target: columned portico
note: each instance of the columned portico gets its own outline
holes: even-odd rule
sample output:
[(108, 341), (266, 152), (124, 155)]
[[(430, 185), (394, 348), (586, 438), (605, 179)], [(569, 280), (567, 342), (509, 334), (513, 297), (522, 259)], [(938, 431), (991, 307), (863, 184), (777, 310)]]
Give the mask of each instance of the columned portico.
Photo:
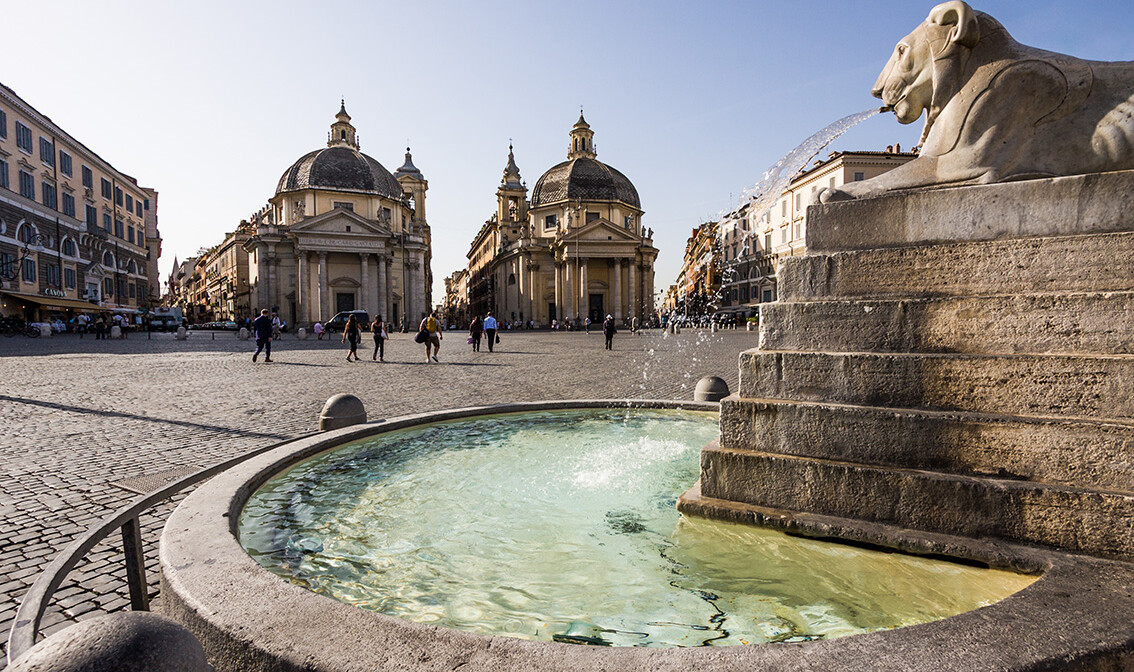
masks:
[(639, 299), (639, 291), (637, 282), (637, 275), (638, 261), (635, 259), (631, 259), (628, 269), (630, 317), (641, 317), (642, 313), (641, 309), (642, 305)]
[(318, 282), (319, 300), (318, 311), (319, 319), (325, 320), (329, 318), (334, 314), (330, 312), (329, 288), (328, 283), (327, 252), (320, 251), (317, 255), (318, 259)]
[(296, 299), (298, 315), (296, 320), (300, 323), (305, 324), (311, 321), (310, 314), (310, 291), (308, 281), (308, 254), (306, 250), (299, 249), (297, 256), (297, 268)]
[(614, 298), (613, 315), (616, 321), (621, 322), (623, 315), (623, 300), (621, 277), (622, 271), (621, 258), (615, 258), (613, 267), (614, 273), (614, 280), (613, 284), (614, 294)]

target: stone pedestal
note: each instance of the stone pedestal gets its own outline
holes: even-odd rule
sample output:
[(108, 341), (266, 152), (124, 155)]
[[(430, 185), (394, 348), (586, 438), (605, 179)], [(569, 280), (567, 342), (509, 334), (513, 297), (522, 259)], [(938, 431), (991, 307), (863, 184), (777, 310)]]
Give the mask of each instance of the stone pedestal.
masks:
[(109, 334), (111, 339), (122, 339), (123, 335), (121, 327), (117, 325), (111, 326)]
[(178, 327), (178, 328), (175, 334), (175, 340), (186, 340), (188, 336), (188, 333), (185, 327)]
[[(1134, 171), (951, 189), (816, 206), (809, 212), (808, 255), (780, 260), (780, 301), (761, 305), (760, 348), (741, 353), (738, 392), (721, 403), (721, 440), (703, 451), (701, 481), (678, 505), (685, 511), (715, 515), (742, 509), (767, 524), (789, 526), (815, 515), (838, 521), (839, 535), (896, 547), (908, 546), (911, 531), (926, 538), (939, 534), (972, 539), (994, 539), (1121, 559), (1134, 557), (1134, 254)], [(953, 548), (952, 554), (980, 556), (979, 551)]]

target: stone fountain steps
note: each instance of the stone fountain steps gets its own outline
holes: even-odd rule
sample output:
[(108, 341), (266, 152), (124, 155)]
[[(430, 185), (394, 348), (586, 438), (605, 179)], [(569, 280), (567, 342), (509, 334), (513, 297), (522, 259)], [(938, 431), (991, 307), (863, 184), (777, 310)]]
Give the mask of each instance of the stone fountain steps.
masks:
[(780, 352), (752, 351), (741, 353), (739, 394), (740, 399), (772, 399), (886, 407), (1012, 415), (1107, 419), (1134, 422), (1134, 356), (1030, 355), (966, 355), (944, 354)]
[(778, 292), (781, 302), (813, 301), (835, 298), (917, 298), (951, 296), (970, 297), (975, 296), (1051, 292), (1105, 292), (1134, 290), (1134, 232), (1112, 233), (975, 242), (940, 243), (915, 247), (892, 247), (835, 252), (825, 254), (780, 259)]
[[(1110, 292), (995, 295), (991, 296), (869, 300), (865, 299), (815, 301), (764, 304), (761, 309), (761, 350), (1009, 354), (1013, 353), (1134, 354), (1134, 291)], [(1134, 258), (1125, 269), (1134, 275)]]
[(1129, 557), (1134, 555), (1134, 493), (1081, 488), (1036, 482), (972, 476), (758, 452), (709, 446), (703, 451), (700, 491), (706, 497), (754, 506), (844, 518), (942, 534), (974, 538), (994, 538), (1053, 547), (1107, 557)]
[(935, 471), (952, 474), (1036, 481), (1058, 485), (1092, 487), (1134, 493), (1134, 424), (1105, 420), (1013, 416), (756, 399), (741, 399), (732, 395), (721, 406), (721, 443), (726, 449), (849, 462), (872, 466)]

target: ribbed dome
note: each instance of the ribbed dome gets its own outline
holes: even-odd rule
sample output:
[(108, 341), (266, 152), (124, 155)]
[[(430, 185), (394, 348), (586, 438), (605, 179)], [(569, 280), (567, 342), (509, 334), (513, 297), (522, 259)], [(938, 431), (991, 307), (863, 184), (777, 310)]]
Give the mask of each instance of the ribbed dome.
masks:
[(404, 191), (394, 176), (376, 160), (351, 147), (340, 145), (310, 152), (299, 159), (281, 176), (275, 194), (291, 191), (310, 188), (351, 191), (372, 193), (398, 200), (404, 199)]
[(544, 173), (535, 184), (531, 194), (531, 207), (536, 207), (566, 200), (601, 201), (618, 201), (640, 209), (640, 203), (638, 193), (630, 180), (617, 170), (593, 158), (578, 157), (556, 165)]

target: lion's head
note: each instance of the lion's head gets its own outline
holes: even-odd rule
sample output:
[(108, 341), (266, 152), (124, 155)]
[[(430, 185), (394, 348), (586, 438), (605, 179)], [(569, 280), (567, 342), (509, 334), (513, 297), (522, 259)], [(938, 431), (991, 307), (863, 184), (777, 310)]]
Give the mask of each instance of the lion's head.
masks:
[(980, 27), (976, 13), (962, 0), (952, 0), (933, 8), (926, 20), (912, 32), (897, 43), (892, 54), (873, 87), (872, 94), (881, 99), (886, 107), (891, 108), (900, 123), (909, 124), (921, 117), (923, 111), (927, 112), (926, 127), (922, 135), (923, 143), (940, 111), (960, 86), (961, 70), (968, 51), (979, 41)]

